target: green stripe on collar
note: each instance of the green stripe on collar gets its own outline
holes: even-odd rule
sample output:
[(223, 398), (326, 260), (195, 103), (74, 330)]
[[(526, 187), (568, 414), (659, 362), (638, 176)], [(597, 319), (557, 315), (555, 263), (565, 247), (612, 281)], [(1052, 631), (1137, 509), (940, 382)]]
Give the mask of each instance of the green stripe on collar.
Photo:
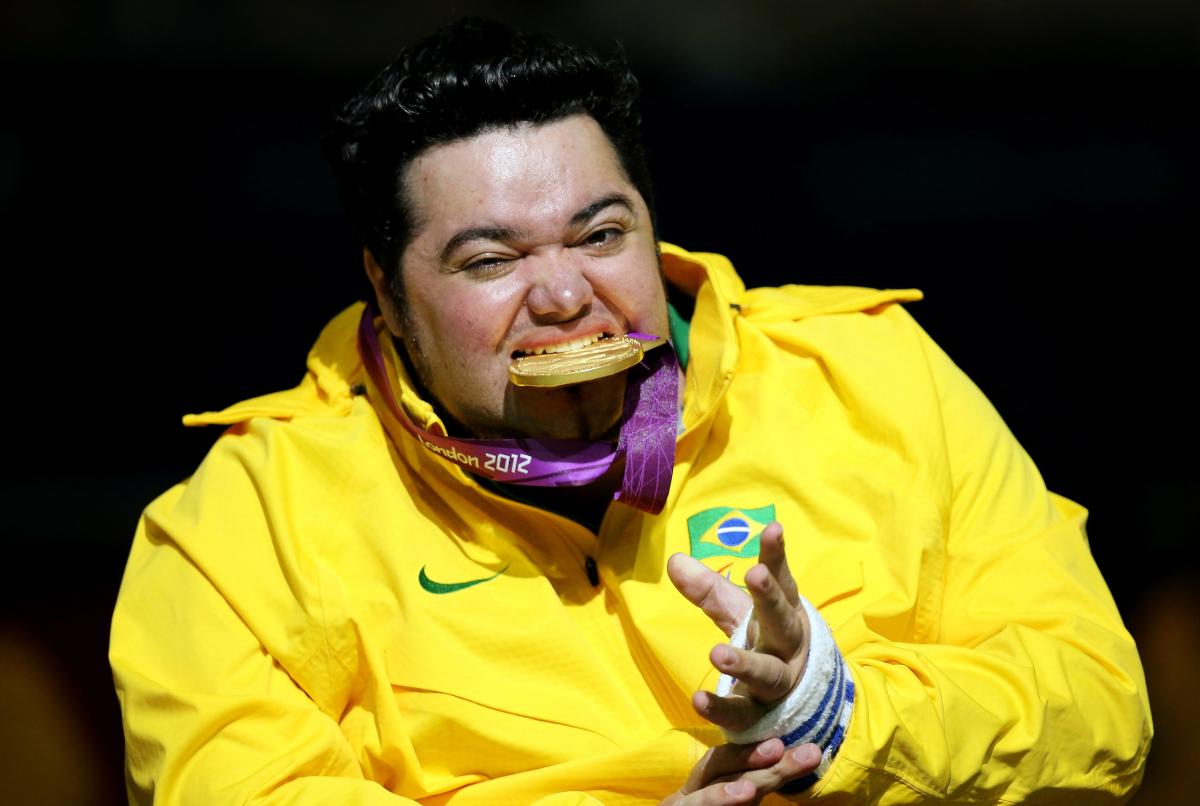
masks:
[(669, 301), (668, 303), (669, 337), (675, 349), (680, 367), (686, 372), (689, 353), (688, 340), (690, 329), (690, 324)]

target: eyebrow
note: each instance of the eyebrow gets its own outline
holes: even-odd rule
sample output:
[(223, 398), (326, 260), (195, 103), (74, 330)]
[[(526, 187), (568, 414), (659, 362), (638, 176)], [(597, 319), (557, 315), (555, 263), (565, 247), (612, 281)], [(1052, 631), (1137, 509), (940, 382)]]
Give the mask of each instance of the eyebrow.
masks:
[[(448, 240), (441, 251), (441, 262), (448, 262), (453, 252), (466, 243), (476, 240), (488, 240), (507, 241), (523, 237), (526, 233), (511, 228), (482, 226), (467, 228), (459, 231)], [(568, 225), (574, 227), (585, 223), (607, 207), (616, 205), (624, 208), (631, 214), (636, 215), (636, 209), (628, 196), (618, 193), (614, 193), (592, 202), (572, 215)]]
[(577, 212), (572, 216), (569, 222), (571, 226), (577, 226), (587, 222), (605, 208), (615, 205), (623, 207), (631, 214), (636, 214), (635, 208), (631, 200), (623, 194), (615, 193), (604, 197), (588, 205)]
[(507, 241), (519, 237), (522, 233), (514, 229), (501, 227), (472, 227), (460, 231), (450, 238), (441, 251), (441, 263), (447, 263), (454, 251), (464, 244), (476, 240), (488, 240)]

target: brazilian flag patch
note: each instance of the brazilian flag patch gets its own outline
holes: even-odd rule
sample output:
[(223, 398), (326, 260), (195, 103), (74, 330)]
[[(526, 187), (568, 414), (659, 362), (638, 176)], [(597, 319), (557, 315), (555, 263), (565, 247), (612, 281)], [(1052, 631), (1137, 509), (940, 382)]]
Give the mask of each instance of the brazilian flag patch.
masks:
[(690, 516), (687, 521), (691, 556), (736, 584), (744, 586), (744, 574), (758, 562), (761, 534), (766, 525), (776, 520), (774, 504), (756, 508), (714, 507)]

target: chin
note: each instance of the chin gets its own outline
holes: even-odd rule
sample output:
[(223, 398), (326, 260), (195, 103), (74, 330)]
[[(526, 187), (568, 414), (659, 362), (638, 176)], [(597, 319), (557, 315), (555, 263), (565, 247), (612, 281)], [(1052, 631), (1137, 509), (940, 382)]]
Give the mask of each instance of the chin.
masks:
[(580, 407), (570, 411), (529, 418), (524, 421), (522, 431), (529, 436), (552, 439), (573, 439), (588, 440), (615, 439), (622, 419), (622, 407), (614, 407), (611, 411), (599, 412), (593, 409), (587, 411)]
[(564, 439), (617, 441), (621, 421), (621, 412), (619, 411), (613, 416), (593, 421), (569, 423), (564, 423), (558, 428), (553, 429), (555, 432), (551, 438)]
[(609, 379), (551, 390), (511, 386), (506, 401), (506, 420), (515, 425), (517, 430), (528, 436), (555, 439), (578, 439), (593, 440), (611, 438), (615, 439), (616, 429), (621, 422), (624, 406), (625, 379), (623, 374)]

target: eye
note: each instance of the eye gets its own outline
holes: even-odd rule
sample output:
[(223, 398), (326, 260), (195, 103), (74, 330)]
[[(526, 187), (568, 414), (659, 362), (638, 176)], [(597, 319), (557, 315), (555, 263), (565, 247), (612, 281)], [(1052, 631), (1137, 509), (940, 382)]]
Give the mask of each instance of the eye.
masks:
[(608, 246), (617, 242), (625, 234), (622, 230), (616, 227), (607, 227), (593, 231), (588, 234), (581, 243), (585, 245), (596, 247)]
[(485, 256), (470, 262), (463, 266), (461, 270), (476, 273), (487, 273), (496, 271), (503, 267), (508, 261), (507, 259), (495, 256)]

